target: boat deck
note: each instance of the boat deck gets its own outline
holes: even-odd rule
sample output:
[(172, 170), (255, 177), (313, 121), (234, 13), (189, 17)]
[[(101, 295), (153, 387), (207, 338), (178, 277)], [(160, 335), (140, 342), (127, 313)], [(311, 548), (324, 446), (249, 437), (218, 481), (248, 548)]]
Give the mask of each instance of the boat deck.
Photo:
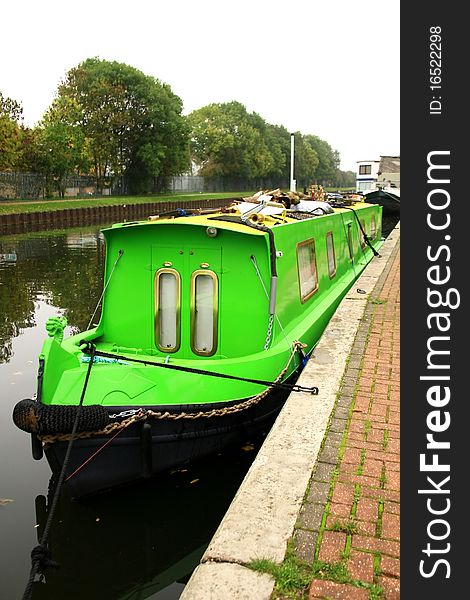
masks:
[[(210, 223), (231, 231), (241, 232), (259, 236), (265, 233), (254, 228), (247, 228), (245, 224), (239, 221), (241, 214), (234, 205), (231, 210), (201, 212), (187, 213), (181, 209), (181, 214), (171, 214), (153, 215), (144, 220), (119, 223), (113, 225), (108, 229), (125, 228), (140, 226), (155, 226), (163, 223), (167, 224), (172, 223), (180, 225), (182, 224), (206, 226)], [(270, 228), (284, 224), (296, 223), (300, 217), (305, 218), (317, 219), (327, 216), (323, 213), (317, 214), (293, 208), (289, 209), (281, 208), (281, 204), (273, 203), (279, 206), (278, 212), (271, 207), (260, 208), (258, 212), (253, 212), (252, 216), (259, 224)], [(349, 207), (331, 207), (333, 213), (347, 215), (351, 210), (358, 211), (374, 205), (364, 202), (357, 202)], [(312, 201), (303, 201), (303, 206), (307, 207)]]

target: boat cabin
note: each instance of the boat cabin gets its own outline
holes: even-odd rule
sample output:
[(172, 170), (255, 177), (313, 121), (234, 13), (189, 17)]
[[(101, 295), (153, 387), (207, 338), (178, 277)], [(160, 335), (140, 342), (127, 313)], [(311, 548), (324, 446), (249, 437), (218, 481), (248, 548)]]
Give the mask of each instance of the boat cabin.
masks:
[[(273, 345), (289, 331), (300, 327), (303, 320), (327, 299), (339, 293), (370, 258), (371, 250), (366, 244), (361, 229), (366, 232), (371, 244), (379, 246), (381, 232), (381, 215), (377, 207), (365, 205), (354, 210), (338, 209), (334, 213), (298, 220), (290, 216), (256, 217), (263, 223), (264, 231), (219, 215), (185, 217), (116, 225), (106, 230), (107, 256), (105, 279), (108, 283), (97, 333), (102, 343), (116, 351), (183, 359), (208, 358), (232, 359), (261, 351), (265, 345), (270, 304), (273, 251), (277, 276)], [(274, 251), (266, 234), (267, 228), (273, 232)]]

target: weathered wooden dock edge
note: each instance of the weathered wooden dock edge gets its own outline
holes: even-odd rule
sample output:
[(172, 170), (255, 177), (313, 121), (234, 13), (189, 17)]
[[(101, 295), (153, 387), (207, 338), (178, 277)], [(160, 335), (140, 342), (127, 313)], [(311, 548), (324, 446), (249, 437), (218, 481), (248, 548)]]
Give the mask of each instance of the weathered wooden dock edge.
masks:
[(181, 595), (181, 600), (269, 600), (274, 587), (274, 579), (268, 575), (255, 572), (244, 566), (255, 558), (266, 558), (278, 563), (283, 561), (288, 540), (292, 535), (312, 471), (318, 455), (357, 331), (369, 297), (382, 273), (389, 267), (400, 238), (400, 222), (380, 248), (381, 257), (373, 259), (337, 309), (299, 380), (302, 385), (317, 385), (320, 390), (319, 396), (297, 393), (291, 394), (246, 476), (201, 560)]

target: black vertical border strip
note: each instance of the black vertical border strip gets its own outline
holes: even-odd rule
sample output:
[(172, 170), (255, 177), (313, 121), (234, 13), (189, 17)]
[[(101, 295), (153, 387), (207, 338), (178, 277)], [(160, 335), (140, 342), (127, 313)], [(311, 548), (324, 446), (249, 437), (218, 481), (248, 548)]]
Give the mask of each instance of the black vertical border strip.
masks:
[[(435, 599), (464, 597), (467, 577), (467, 540), (470, 526), (462, 511), (468, 502), (467, 481), (470, 427), (468, 406), (470, 402), (465, 386), (465, 375), (470, 372), (469, 350), (465, 343), (470, 333), (470, 316), (465, 284), (470, 274), (468, 266), (470, 234), (468, 210), (470, 206), (470, 184), (464, 176), (470, 173), (469, 161), (464, 159), (463, 144), (470, 128), (465, 108), (470, 34), (465, 28), (463, 9), (459, 3), (430, 1), (420, 4), (402, 3), (400, 52), (401, 72), (401, 335), (401, 597)], [(436, 440), (450, 442), (450, 449), (432, 450), (426, 448), (430, 413), (439, 409), (439, 421), (445, 422), (447, 412), (451, 420), (447, 430), (433, 434)], [(436, 408), (430, 405), (427, 398), (428, 389), (433, 385), (448, 386), (451, 394), (448, 405)], [(428, 153), (448, 151), (449, 155), (436, 155), (432, 162), (450, 165), (450, 171), (433, 171), (436, 179), (450, 178), (450, 184), (428, 183)], [(460, 305), (455, 308), (444, 307), (430, 308), (427, 288), (440, 291), (444, 297), (451, 288), (451, 304), (460, 298)], [(426, 462), (431, 463), (433, 453), (438, 454), (438, 463), (450, 465), (450, 472), (425, 472), (419, 468), (421, 453), (427, 454)], [(433, 340), (431, 348), (451, 351), (433, 358), (433, 363), (450, 366), (450, 370), (428, 368), (429, 339), (433, 336), (449, 336), (449, 340)], [(429, 207), (428, 196), (433, 189), (446, 191), (431, 193), (431, 203), (444, 203), (448, 193), (451, 199), (448, 208), (439, 211)], [(440, 323), (451, 323), (448, 332), (439, 332), (436, 319), (428, 320), (429, 314), (446, 313)], [(441, 68), (441, 89), (431, 90), (431, 69)], [(442, 279), (450, 273), (450, 281), (436, 285), (429, 282), (428, 268), (437, 266), (432, 275)], [(449, 382), (420, 381), (420, 375), (449, 375)], [(443, 224), (450, 217), (449, 226), (441, 230), (432, 230), (427, 221), (429, 215), (434, 224)], [(418, 493), (418, 490), (436, 490), (427, 479), (428, 475), (445, 493)], [(432, 45), (433, 27), (440, 30), (440, 48)], [(437, 511), (447, 511), (439, 515), (430, 513), (430, 509)], [(427, 256), (428, 251), (436, 259), (432, 261)]]

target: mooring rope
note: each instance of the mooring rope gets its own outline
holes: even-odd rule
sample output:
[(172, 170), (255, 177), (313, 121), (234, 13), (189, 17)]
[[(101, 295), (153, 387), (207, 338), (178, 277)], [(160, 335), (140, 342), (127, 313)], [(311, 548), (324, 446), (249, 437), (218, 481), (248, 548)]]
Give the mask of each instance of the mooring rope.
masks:
[[(315, 393), (317, 387), (307, 387), (296, 384), (290, 384), (257, 379), (247, 378), (215, 372), (200, 369), (165, 363), (157, 363), (149, 360), (132, 358), (132, 357), (109, 353), (95, 350), (94, 355), (107, 358), (124, 360), (130, 362), (163, 368), (177, 371), (209, 376), (212, 377), (233, 380), (282, 389), (297, 392), (306, 392)], [(90, 342), (86, 341), (85, 346), (82, 350), (84, 353), (88, 353), (88, 349)]]
[[(221, 417), (248, 409), (256, 404), (269, 393), (276, 383), (280, 382), (283, 377), (287, 372), (291, 363), (299, 351), (302, 352), (303, 346), (299, 341), (294, 341), (292, 351), (285, 366), (276, 378), (272, 385), (256, 395), (241, 402), (237, 402), (220, 408), (212, 408), (209, 410), (199, 410), (196, 412), (189, 412), (181, 411), (174, 413), (167, 410), (157, 412), (151, 409), (141, 407), (115, 415), (109, 415), (113, 418), (123, 416), (128, 417), (122, 421), (116, 421), (107, 425), (102, 430), (84, 431), (76, 434), (76, 439), (83, 439), (95, 436), (107, 436), (113, 434), (117, 431), (124, 429), (137, 422), (151, 418), (159, 420), (178, 420), (185, 419), (192, 420), (201, 418), (206, 419), (217, 417)], [(59, 433), (40, 436), (41, 441), (46, 444), (71, 440), (71, 434), (63, 433)], [(318, 387), (313, 387), (309, 392), (315, 395), (319, 393)], [(104, 447), (100, 447), (95, 454), (99, 453)]]
[(100, 304), (101, 303), (107, 288), (110, 282), (115, 269), (119, 260), (123, 254), (123, 252), (121, 249), (118, 251), (118, 255), (115, 261), (108, 279), (104, 287), (101, 295), (98, 301), (94, 311), (91, 317), (87, 327), (86, 330), (89, 330), (92, 323), (95, 315)]
[(45, 571), (48, 567), (58, 567), (58, 563), (52, 560), (51, 552), (47, 547), (47, 541), (55, 512), (57, 507), (58, 500), (65, 476), (65, 472), (67, 468), (73, 444), (75, 440), (80, 414), (89, 380), (95, 352), (95, 347), (91, 344), (90, 355), (91, 360), (88, 366), (78, 408), (63, 464), (59, 477), (42, 536), (38, 545), (32, 550), (31, 555), (32, 564), (29, 579), (23, 595), (23, 600), (30, 600), (35, 579), (37, 575), (43, 576)]
[(369, 237), (362, 226), (362, 224), (356, 212), (353, 208), (346, 206), (342, 207), (349, 210), (350, 210), (354, 213), (355, 217), (363, 235), (364, 239), (366, 243), (370, 248), (375, 256), (380, 257), (380, 255), (377, 251), (372, 245)]
[(354, 279), (358, 278), (357, 277), (354, 256), (354, 251), (352, 243), (352, 238), (348, 235), (348, 231), (344, 220), (344, 213), (341, 213), (341, 217), (346, 240), (351, 261), (354, 274)]

